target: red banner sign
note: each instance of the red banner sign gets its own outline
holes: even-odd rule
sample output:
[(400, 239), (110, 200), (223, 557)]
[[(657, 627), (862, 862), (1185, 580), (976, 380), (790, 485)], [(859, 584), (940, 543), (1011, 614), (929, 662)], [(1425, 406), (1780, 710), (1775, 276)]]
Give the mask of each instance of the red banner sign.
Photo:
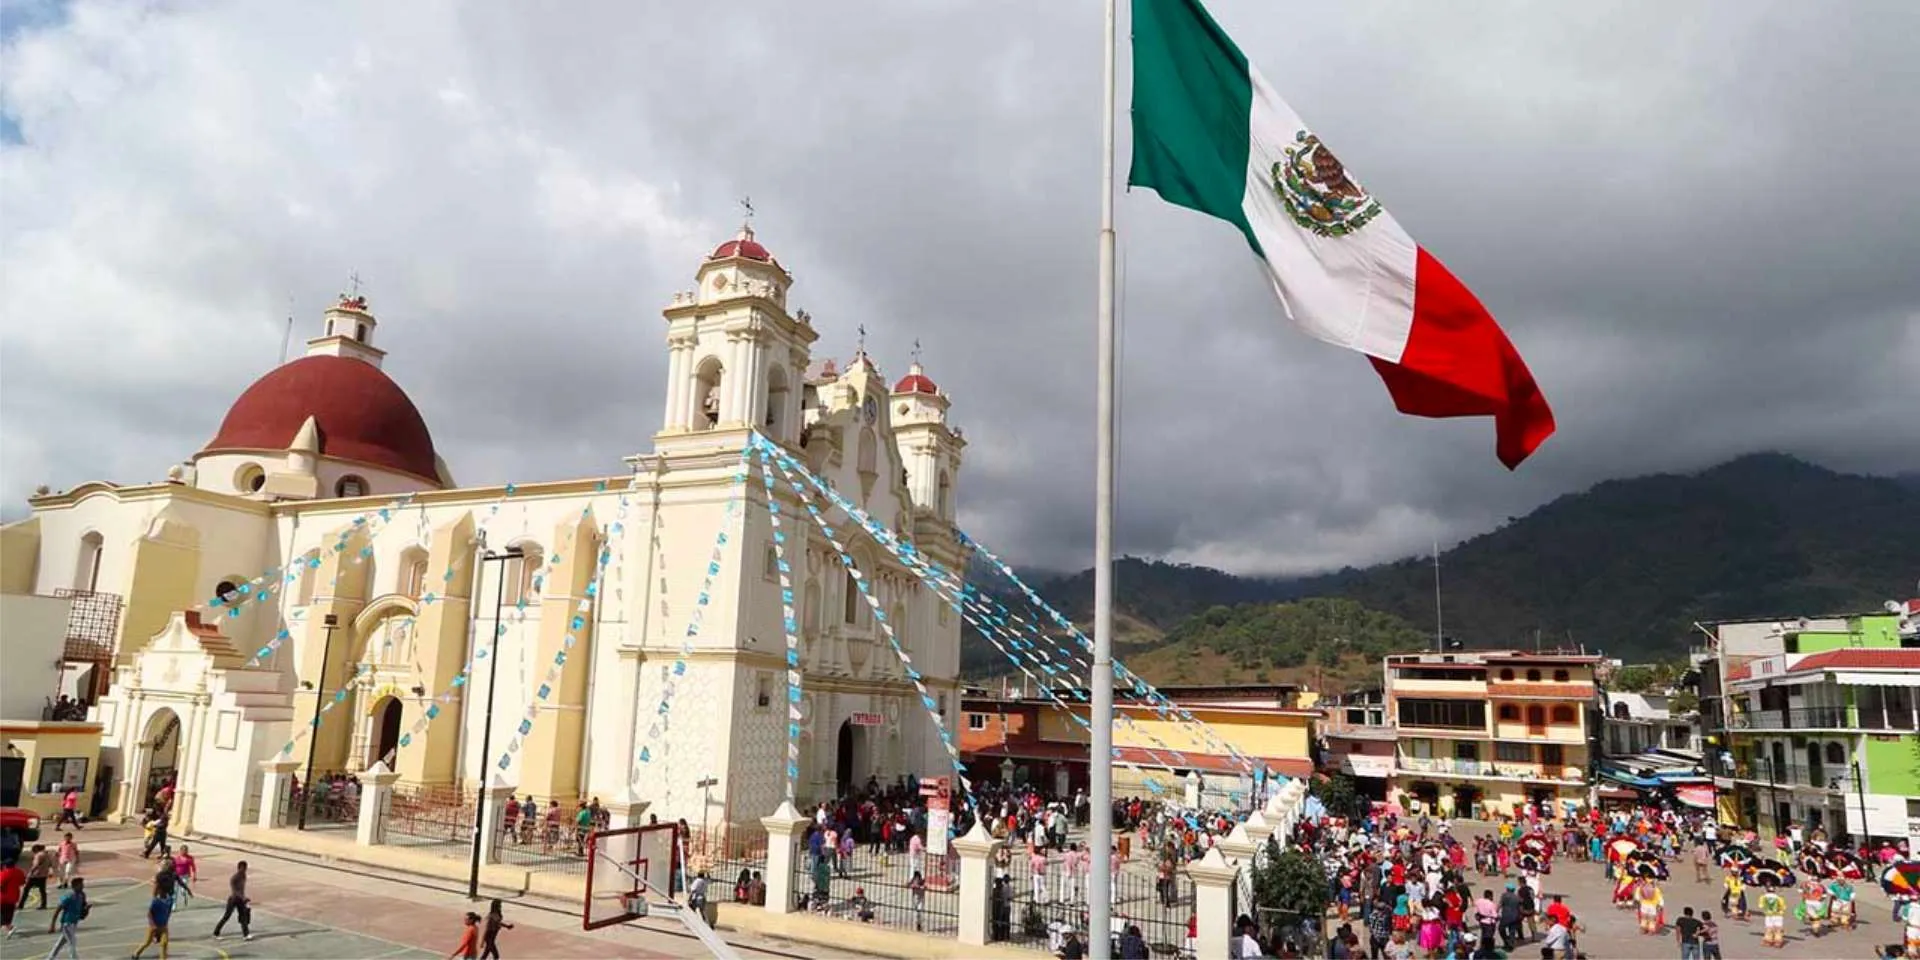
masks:
[(883, 719), (881, 714), (868, 712), (855, 712), (850, 715), (851, 725), (865, 727), (877, 727), (882, 725)]

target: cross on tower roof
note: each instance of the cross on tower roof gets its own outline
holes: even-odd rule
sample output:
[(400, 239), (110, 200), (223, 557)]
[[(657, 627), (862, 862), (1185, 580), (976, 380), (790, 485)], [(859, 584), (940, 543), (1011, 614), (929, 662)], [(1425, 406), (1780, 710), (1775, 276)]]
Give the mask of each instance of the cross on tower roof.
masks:
[(922, 351), (920, 339), (916, 338), (913, 342), (913, 348), (911, 352), (911, 356), (912, 362), (916, 365), (920, 364)]
[(857, 354), (861, 355), (865, 354), (865, 349), (866, 331), (863, 323), (857, 327)]
[(361, 279), (356, 271), (350, 272), (350, 295), (356, 297), (360, 295)]

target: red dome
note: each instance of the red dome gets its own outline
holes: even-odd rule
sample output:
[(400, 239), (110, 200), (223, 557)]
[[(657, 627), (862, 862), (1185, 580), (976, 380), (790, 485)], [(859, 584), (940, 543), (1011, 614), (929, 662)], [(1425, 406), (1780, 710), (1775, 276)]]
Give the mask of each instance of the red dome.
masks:
[(937, 395), (939, 391), (937, 386), (931, 379), (920, 373), (915, 372), (904, 377), (895, 384), (892, 392), (896, 394), (918, 393), (933, 395)]
[(769, 263), (775, 262), (769, 251), (750, 236), (726, 241), (716, 248), (709, 259), (720, 259), (738, 257)]
[(254, 382), (232, 405), (214, 438), (201, 453), (240, 450), (286, 451), (309, 415), (317, 420), (322, 455), (361, 462), (439, 483), (434, 446), (425, 421), (404, 391), (380, 370), (363, 360), (316, 354), (284, 364)]

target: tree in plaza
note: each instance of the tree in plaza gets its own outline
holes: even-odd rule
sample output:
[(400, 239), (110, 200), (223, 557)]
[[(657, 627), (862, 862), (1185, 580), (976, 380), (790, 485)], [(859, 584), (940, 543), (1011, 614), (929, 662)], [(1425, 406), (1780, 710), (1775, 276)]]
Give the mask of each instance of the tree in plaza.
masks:
[(1327, 876), (1322, 863), (1308, 853), (1293, 847), (1282, 850), (1277, 834), (1268, 838), (1265, 858), (1257, 858), (1252, 877), (1253, 897), (1260, 911), (1275, 911), (1282, 925), (1295, 929), (1306, 928), (1312, 930), (1315, 938), (1319, 938), (1330, 895)]
[(1336, 773), (1326, 779), (1314, 778), (1309, 782), (1309, 794), (1319, 799), (1330, 815), (1344, 817), (1354, 816), (1358, 808), (1359, 796), (1352, 777), (1344, 773)]

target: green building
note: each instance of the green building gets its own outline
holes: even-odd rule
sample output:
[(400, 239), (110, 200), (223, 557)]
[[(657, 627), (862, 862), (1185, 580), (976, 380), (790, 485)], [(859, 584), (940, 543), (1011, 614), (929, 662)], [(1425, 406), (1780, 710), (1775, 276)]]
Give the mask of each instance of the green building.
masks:
[(1770, 833), (1785, 832), (1795, 821), (1809, 830), (1823, 826), (1833, 839), (1865, 833), (1875, 839), (1900, 840), (1920, 831), (1920, 638), (1902, 634), (1912, 623), (1898, 612), (1782, 622), (1766, 633), (1766, 655), (1728, 657), (1723, 677), (1726, 753), (1731, 755), (1731, 796), (1722, 795), (1722, 817)]

